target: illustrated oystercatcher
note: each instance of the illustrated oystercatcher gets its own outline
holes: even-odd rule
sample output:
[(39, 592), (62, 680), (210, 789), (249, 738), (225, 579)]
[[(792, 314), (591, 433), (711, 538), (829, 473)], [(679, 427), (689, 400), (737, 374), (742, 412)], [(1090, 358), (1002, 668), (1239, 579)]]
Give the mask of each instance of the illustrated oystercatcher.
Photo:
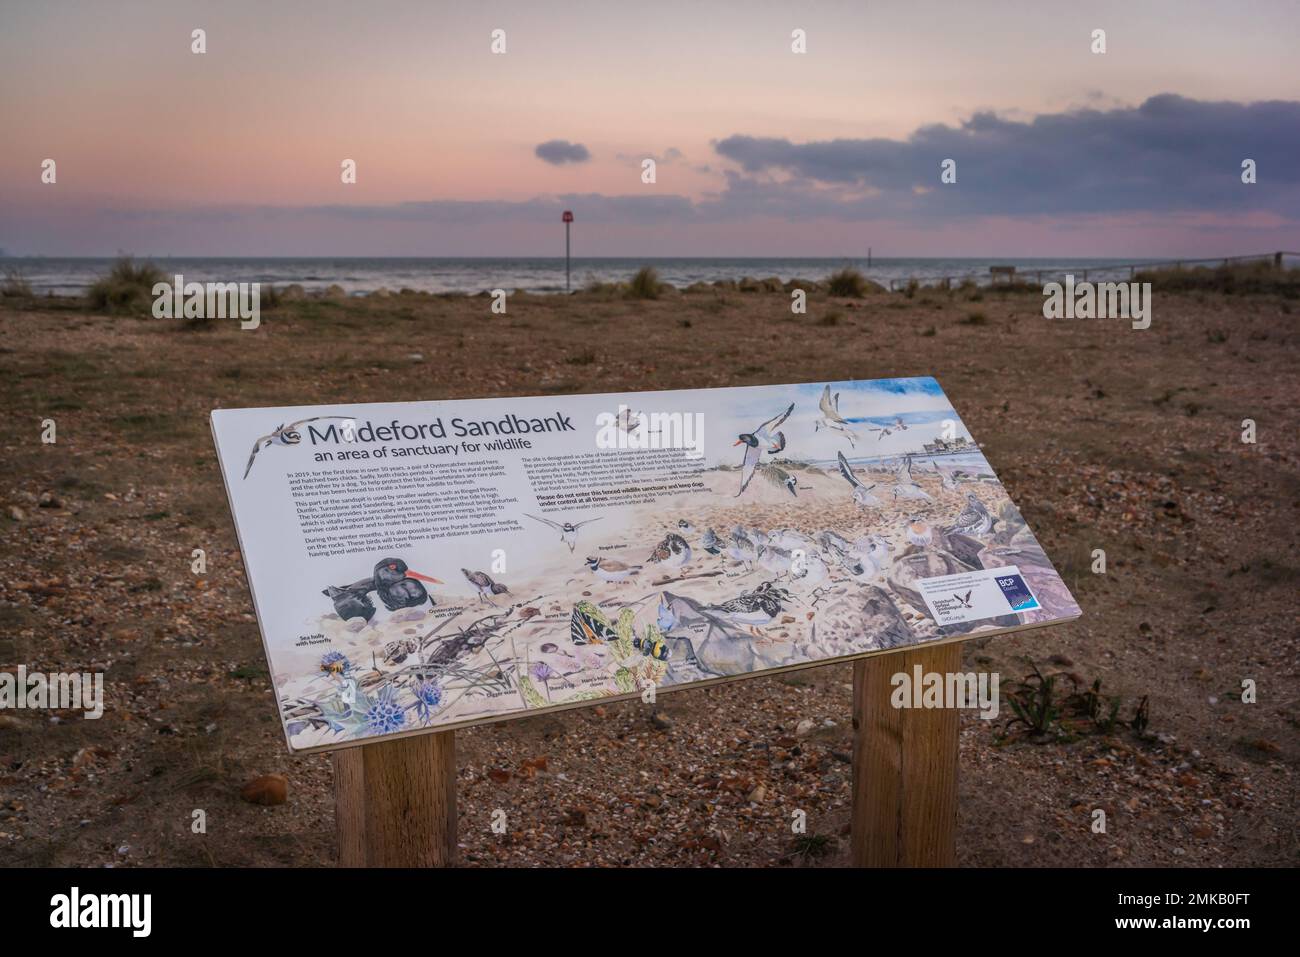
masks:
[(734, 445), (746, 445), (741, 467), (741, 485), (736, 497), (743, 493), (752, 479), (764, 451), (774, 454), (784, 449), (785, 445), (784, 433), (771, 431), (780, 427), (791, 414), (795, 403), (791, 403), (785, 411), (762, 423), (751, 433), (740, 433)]
[(343, 587), (329, 586), (321, 592), (331, 599), (340, 618), (347, 620), (358, 617), (370, 622), (376, 611), (374, 603), (368, 597), (374, 591), (389, 612), (420, 606), (427, 602), (432, 606), (434, 602), (422, 582), (444, 584), (440, 580), (409, 569), (405, 561), (399, 558), (385, 558), (375, 565), (372, 577)]

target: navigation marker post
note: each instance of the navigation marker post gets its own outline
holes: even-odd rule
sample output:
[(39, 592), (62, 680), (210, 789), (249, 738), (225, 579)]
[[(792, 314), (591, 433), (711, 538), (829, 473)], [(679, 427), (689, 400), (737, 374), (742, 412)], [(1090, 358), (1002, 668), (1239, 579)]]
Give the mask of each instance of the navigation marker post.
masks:
[(574, 220), (573, 212), (569, 210), (565, 210), (562, 215), (562, 220), (565, 225), (566, 247), (566, 292), (570, 292), (570, 225)]

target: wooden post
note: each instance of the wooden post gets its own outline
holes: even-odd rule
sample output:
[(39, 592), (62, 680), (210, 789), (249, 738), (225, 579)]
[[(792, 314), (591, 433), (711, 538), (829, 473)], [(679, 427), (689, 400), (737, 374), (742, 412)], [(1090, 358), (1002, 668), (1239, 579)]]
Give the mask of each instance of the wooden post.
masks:
[(958, 739), (958, 710), (951, 708), (924, 709), (892, 707), (890, 678), (899, 671), (911, 675), (918, 664), (925, 673), (945, 674), (960, 671), (961, 645), (952, 643), (860, 659), (854, 663), (853, 719), (854, 737), (853, 760), (852, 859), (855, 866), (887, 867), (954, 866), (957, 801)]
[(442, 867), (455, 865), (457, 852), (456, 768), (453, 730), (378, 742), (334, 752), (337, 835), (340, 867)]

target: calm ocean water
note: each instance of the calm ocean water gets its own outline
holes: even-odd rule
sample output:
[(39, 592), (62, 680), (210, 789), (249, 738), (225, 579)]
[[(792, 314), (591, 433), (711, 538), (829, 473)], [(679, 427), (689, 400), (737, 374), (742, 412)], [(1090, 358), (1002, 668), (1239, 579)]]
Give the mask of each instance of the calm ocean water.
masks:
[[(336, 284), (353, 294), (367, 293), (384, 286), (395, 293), (403, 287), (428, 292), (478, 292), (495, 288), (543, 293), (564, 292), (564, 258), (150, 258), (168, 275), (183, 274), (186, 281), (245, 281), (284, 285), (297, 282), (310, 292)], [(662, 281), (678, 286), (744, 277), (818, 280), (847, 265), (857, 269), (887, 287), (891, 281), (915, 278), (925, 284), (947, 277), (969, 277), (980, 283), (988, 283), (990, 265), (1015, 265), (1018, 272), (1041, 273), (1043, 281), (1087, 269), (1097, 278), (1127, 276), (1127, 269), (1105, 269), (1122, 261), (1113, 259), (975, 258), (874, 258), (869, 267), (865, 258), (574, 258), (570, 272), (574, 290), (596, 281), (611, 282), (629, 279), (643, 264), (657, 268)], [(0, 274), (16, 269), (38, 293), (77, 294), (112, 266), (112, 258), (58, 258), (14, 257), (0, 260)]]

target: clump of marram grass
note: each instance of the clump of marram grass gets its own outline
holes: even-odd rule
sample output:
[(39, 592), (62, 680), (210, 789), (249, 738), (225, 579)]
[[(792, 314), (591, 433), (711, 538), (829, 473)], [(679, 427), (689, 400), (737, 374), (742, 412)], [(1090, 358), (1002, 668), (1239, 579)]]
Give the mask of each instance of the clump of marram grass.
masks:
[(1184, 268), (1165, 266), (1140, 271), (1132, 279), (1137, 282), (1150, 282), (1153, 288), (1165, 291), (1193, 292), (1200, 291), (1230, 294), (1279, 294), (1286, 298), (1300, 298), (1300, 269), (1276, 266), (1270, 259), (1252, 262), (1226, 264), (1211, 268), (1207, 267)]
[(644, 266), (638, 270), (629, 283), (627, 294), (629, 298), (640, 299), (657, 299), (660, 294), (660, 282), (657, 270), (649, 266)]
[(20, 270), (12, 267), (6, 270), (4, 279), (0, 286), (0, 297), (7, 298), (29, 298), (33, 296), (33, 291), (29, 282)]
[(113, 311), (132, 311), (152, 301), (154, 284), (165, 281), (163, 274), (155, 265), (147, 261), (137, 264), (132, 256), (121, 256), (114, 263), (108, 274), (97, 279), (88, 289), (87, 298), (92, 308)]
[(861, 298), (866, 294), (868, 287), (867, 281), (860, 271), (852, 268), (846, 267), (828, 276), (827, 284), (828, 290), (831, 296), (842, 297)]

